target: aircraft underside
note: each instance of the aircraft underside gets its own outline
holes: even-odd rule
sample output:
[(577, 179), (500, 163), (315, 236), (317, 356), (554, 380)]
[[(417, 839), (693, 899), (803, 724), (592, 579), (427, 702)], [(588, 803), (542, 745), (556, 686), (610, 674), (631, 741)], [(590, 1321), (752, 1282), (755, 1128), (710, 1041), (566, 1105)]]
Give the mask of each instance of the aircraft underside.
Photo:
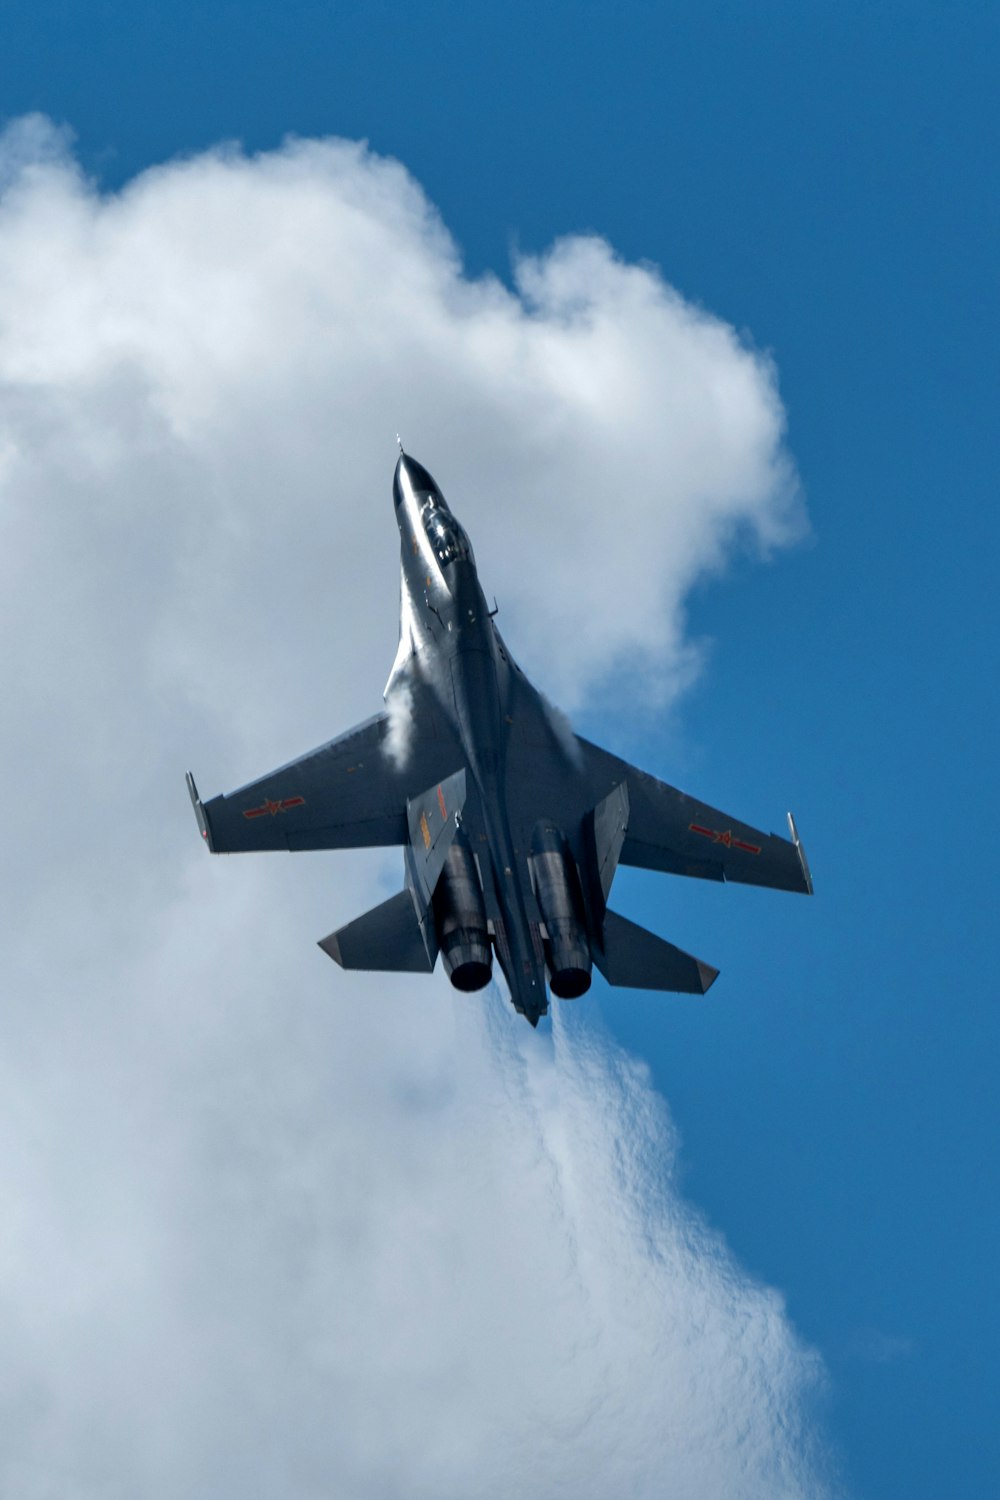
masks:
[(552, 995), (568, 1001), (587, 992), (595, 965), (611, 985), (703, 995), (718, 971), (609, 909), (608, 898), (619, 863), (678, 875), (810, 893), (812, 879), (790, 814), (790, 840), (769, 834), (704, 804), (572, 733), (523, 676), (498, 633), (480, 586), (471, 546), (426, 469), (402, 454), (393, 480), (402, 563), (400, 648), (387, 687), (384, 712), (235, 792), (202, 803), (190, 774), (188, 786), (202, 836), (212, 852), (402, 846), (405, 884), (397, 895), (328, 935), (319, 945), (344, 968), (430, 973), (439, 958), (455, 989), (468, 993), (485, 988), (497, 968), (504, 973), (514, 1007), (536, 1026)]

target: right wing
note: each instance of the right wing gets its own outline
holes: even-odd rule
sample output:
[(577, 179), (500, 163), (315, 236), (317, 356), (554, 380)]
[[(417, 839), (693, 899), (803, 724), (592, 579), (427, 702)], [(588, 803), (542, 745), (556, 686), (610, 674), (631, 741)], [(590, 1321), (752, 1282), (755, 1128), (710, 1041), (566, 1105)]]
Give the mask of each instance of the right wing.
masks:
[(569, 839), (578, 860), (584, 857), (583, 821), (620, 786), (627, 794), (627, 806), (619, 812), (609, 803), (607, 815), (624, 819), (624, 834), (608, 871), (600, 875), (605, 900), (616, 863), (711, 880), (740, 882), (805, 893), (812, 891), (811, 877), (793, 824), (791, 841), (757, 829), (687, 795), (574, 733), (558, 711), (553, 710), (518, 671), (512, 675), (509, 703), (508, 794), (516, 837), (527, 846), (540, 815), (555, 819)]
[(302, 757), (230, 793), (202, 803), (189, 773), (188, 785), (202, 834), (212, 852), (357, 848), (404, 844), (408, 841), (406, 801), (461, 767), (464, 758), (456, 741), (422, 699), (412, 699), (409, 710), (391, 708)]
[(744, 883), (811, 894), (811, 877), (793, 820), (789, 817), (792, 840), (760, 831), (681, 792), (580, 737), (584, 771), (595, 804), (616, 785), (625, 784), (628, 794), (627, 826), (620, 858), (622, 864), (682, 875)]

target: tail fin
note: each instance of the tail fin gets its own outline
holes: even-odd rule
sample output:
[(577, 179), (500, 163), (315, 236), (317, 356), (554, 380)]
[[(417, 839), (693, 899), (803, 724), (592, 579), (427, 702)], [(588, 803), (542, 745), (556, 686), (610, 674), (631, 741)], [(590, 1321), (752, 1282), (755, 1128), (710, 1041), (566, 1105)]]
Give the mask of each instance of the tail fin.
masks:
[(385, 902), (321, 940), (319, 946), (344, 969), (430, 973), (433, 968), (421, 931), (410, 890), (405, 889)]
[(609, 909), (605, 914), (603, 952), (595, 950), (595, 960), (608, 983), (614, 986), (696, 994), (705, 994), (720, 972)]
[(621, 781), (595, 807), (589, 816), (594, 858), (594, 869), (597, 875), (597, 886), (591, 893), (595, 904), (602, 913), (606, 908), (607, 900), (618, 864), (627, 832), (629, 817), (629, 800), (627, 784)]

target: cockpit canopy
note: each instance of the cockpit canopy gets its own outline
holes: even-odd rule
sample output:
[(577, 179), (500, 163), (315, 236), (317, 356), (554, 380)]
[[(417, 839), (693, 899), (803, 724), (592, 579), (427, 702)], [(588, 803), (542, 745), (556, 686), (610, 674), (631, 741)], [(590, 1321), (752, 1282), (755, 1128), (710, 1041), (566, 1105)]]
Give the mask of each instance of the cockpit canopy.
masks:
[(421, 510), (421, 520), (438, 562), (442, 567), (459, 560), (470, 560), (472, 555), (470, 543), (463, 529), (451, 513), (436, 496), (430, 496)]

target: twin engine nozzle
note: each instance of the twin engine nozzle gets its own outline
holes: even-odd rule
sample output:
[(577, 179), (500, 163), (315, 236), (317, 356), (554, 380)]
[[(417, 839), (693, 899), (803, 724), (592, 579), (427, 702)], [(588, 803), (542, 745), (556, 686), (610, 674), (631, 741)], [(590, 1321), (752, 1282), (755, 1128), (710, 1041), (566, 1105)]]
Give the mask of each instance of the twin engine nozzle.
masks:
[[(481, 989), (491, 978), (494, 947), (512, 989), (521, 976), (511, 972), (512, 957), (503, 921), (497, 920), (491, 933), (479, 867), (458, 817), (465, 800), (465, 773), (462, 769), (408, 804), (407, 884), (403, 890), (321, 940), (320, 947), (345, 969), (432, 973), (440, 951), (453, 987), (466, 992)], [(559, 827), (544, 819), (535, 826), (527, 858), (535, 909), (527, 916), (534, 953), (544, 958), (552, 994), (566, 1000), (582, 995), (590, 986), (594, 961), (611, 986), (704, 995), (719, 971), (608, 909), (606, 900), (628, 826), (628, 788), (619, 783), (597, 804), (582, 831), (593, 859), (591, 884), (585, 891), (572, 847)], [(535, 1023), (545, 1004), (526, 1015)]]
[[(540, 936), (552, 994), (563, 999), (577, 998), (590, 989), (592, 962), (583, 891), (576, 862), (562, 832), (547, 821), (536, 826), (529, 863), (534, 891), (543, 921)], [(451, 844), (433, 896), (432, 905), (436, 935), (444, 966), (454, 987), (467, 993), (481, 989), (490, 981), (493, 955), (482, 887), (473, 854), (461, 834)]]

